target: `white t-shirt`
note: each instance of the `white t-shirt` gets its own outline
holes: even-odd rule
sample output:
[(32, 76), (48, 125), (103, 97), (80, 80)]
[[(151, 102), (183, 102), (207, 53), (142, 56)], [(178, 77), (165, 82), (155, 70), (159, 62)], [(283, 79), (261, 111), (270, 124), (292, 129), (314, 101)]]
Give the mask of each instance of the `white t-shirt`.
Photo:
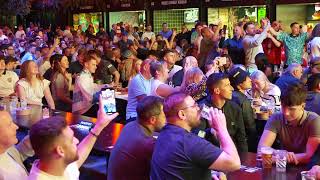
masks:
[(77, 77), (75, 82), (73, 94), (73, 98), (72, 111), (76, 113), (82, 114), (89, 110), (92, 107), (93, 95), (101, 89), (98, 85), (94, 83), (93, 78), (90, 72), (84, 71), (82, 71), (78, 77)]
[(19, 164), (14, 160), (14, 158), (9, 155), (8, 151), (4, 152), (6, 153), (0, 154), (0, 180), (26, 180), (28, 175), (25, 169)]
[(1, 75), (0, 78), (0, 97), (6, 97), (13, 93), (14, 93), (15, 84), (19, 79), (16, 73), (12, 71), (6, 71), (6, 73)]
[(39, 160), (37, 160), (33, 163), (28, 180), (78, 180), (80, 174), (79, 169), (76, 162), (69, 164), (65, 170), (64, 175), (65, 176), (54, 176), (42, 171), (38, 168)]
[(311, 58), (315, 57), (319, 57), (320, 55), (320, 37), (314, 37), (308, 44), (309, 49), (310, 47), (310, 52)]
[(0, 41), (2, 41), (6, 39), (7, 39), (9, 38), (5, 35), (1, 35), (3, 36), (0, 36)]
[(142, 35), (141, 39), (142, 39), (143, 41), (146, 36), (150, 41), (152, 37), (155, 38), (155, 36), (154, 32), (151, 32), (145, 31)]
[(162, 84), (164, 84), (164, 83), (156, 79), (154, 79), (151, 83), (151, 94), (152, 96), (156, 96), (162, 98), (164, 98), (162, 96), (158, 95), (156, 91), (157, 91), (158, 87)]
[[(45, 79), (44, 79), (41, 81), (39, 80), (35, 87), (31, 87), (30, 83), (26, 81), (27, 80), (23, 78), (18, 81), (17, 84), (23, 87), (25, 92), (27, 103), (28, 101), (28, 105), (30, 101), (37, 103), (35, 104), (37, 105), (43, 105), (42, 103), (42, 99), (44, 96), (44, 90), (49, 87), (50, 83), (51, 82)], [(34, 104), (33, 102), (32, 104)]]

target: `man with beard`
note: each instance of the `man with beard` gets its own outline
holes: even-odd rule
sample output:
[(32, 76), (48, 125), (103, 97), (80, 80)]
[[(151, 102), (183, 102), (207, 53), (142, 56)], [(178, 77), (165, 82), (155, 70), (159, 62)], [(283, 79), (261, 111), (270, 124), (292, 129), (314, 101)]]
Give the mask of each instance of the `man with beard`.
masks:
[[(242, 114), (241, 109), (235, 102), (231, 101), (232, 97), (233, 89), (229, 80), (228, 75), (221, 73), (212, 73), (208, 78), (206, 84), (210, 95), (208, 96), (200, 102), (201, 106), (206, 105), (207, 107), (211, 107), (220, 109), (226, 115), (227, 127), (229, 133), (239, 152), (247, 152), (248, 148), (246, 139), (246, 135), (243, 118)], [(198, 128), (202, 130), (206, 130), (206, 129), (210, 128), (210, 120), (203, 119), (200, 126)], [(215, 145), (219, 145), (215, 138), (211, 139), (212, 135), (208, 140), (211, 140)]]
[(208, 112), (209, 119), (211, 120), (211, 127), (216, 131), (221, 143), (221, 148), (216, 147), (209, 142), (199, 137), (191, 132), (191, 129), (197, 127), (200, 123), (200, 109), (192, 97), (184, 93), (178, 92), (167, 97), (164, 102), (164, 110), (167, 120), (167, 124), (162, 130), (156, 142), (151, 163), (151, 180), (162, 179), (212, 179), (211, 172), (212, 169), (223, 171), (233, 171), (240, 168), (240, 159), (235, 146), (226, 128), (226, 120), (222, 111), (216, 109), (210, 108)]
[[(153, 132), (159, 132), (165, 124), (166, 120), (165, 115), (163, 111), (163, 101), (161, 98), (153, 96), (147, 96), (142, 99), (138, 104), (136, 109), (138, 116), (137, 120), (129, 123), (125, 126), (113, 149), (109, 160), (108, 171), (108, 180), (114, 180), (123, 179), (140, 180), (149, 179), (150, 163), (154, 146), (156, 140), (153, 136)], [(123, 171), (125, 168), (125, 174)]]
[(97, 116), (97, 120), (94, 127), (88, 132), (90, 132), (82, 141), (78, 146), (79, 140), (75, 138), (72, 129), (67, 125), (65, 120), (61, 117), (57, 116), (41, 120), (32, 126), (30, 132), (30, 137), (31, 143), (36, 155), (39, 159), (34, 162), (30, 173), (29, 180), (37, 180), (60, 179), (79, 179), (79, 168), (86, 160), (98, 137), (101, 132), (118, 114), (107, 115), (101, 102), (101, 98), (100, 96), (99, 109)]

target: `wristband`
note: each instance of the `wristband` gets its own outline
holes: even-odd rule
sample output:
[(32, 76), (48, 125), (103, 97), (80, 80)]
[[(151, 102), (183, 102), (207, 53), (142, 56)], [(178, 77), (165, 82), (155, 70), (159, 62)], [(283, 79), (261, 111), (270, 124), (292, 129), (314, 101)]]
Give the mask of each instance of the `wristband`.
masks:
[(94, 133), (90, 130), (89, 133), (93, 135), (94, 137), (98, 138), (98, 135)]

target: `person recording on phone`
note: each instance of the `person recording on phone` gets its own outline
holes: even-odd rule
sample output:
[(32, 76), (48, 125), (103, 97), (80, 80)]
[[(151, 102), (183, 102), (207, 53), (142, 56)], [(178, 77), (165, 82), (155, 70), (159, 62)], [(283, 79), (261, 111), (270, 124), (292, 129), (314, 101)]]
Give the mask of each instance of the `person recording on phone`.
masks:
[(90, 55), (86, 54), (84, 57), (83, 62), (83, 69), (80, 73), (80, 75), (76, 77), (75, 85), (74, 86), (73, 97), (72, 112), (75, 113), (84, 115), (92, 117), (96, 117), (96, 113), (98, 109), (98, 105), (97, 104), (99, 95), (102, 88), (108, 86), (106, 85), (99, 85), (95, 83), (94, 82), (92, 74), (96, 72), (97, 66), (97, 62), (95, 56)]
[(71, 128), (67, 125), (66, 120), (60, 116), (54, 116), (39, 121), (32, 126), (30, 130), (30, 141), (38, 160), (35, 160), (32, 166), (28, 180), (61, 179), (79, 179), (80, 174), (79, 169), (87, 159), (98, 137), (105, 127), (114, 119), (119, 115), (116, 113), (109, 115), (105, 112), (102, 106), (101, 98), (100, 98), (98, 111), (96, 112), (97, 120), (94, 127), (90, 130), (88, 135), (79, 143), (78, 139), (74, 137), (74, 133)]

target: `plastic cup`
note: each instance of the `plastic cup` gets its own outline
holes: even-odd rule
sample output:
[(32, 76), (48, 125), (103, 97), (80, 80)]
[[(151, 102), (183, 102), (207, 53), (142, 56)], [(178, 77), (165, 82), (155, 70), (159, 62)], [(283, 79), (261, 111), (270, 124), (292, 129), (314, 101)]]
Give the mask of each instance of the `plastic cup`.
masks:
[(265, 168), (272, 168), (272, 159), (273, 149), (270, 147), (262, 147), (261, 149), (262, 163), (262, 167)]
[(311, 173), (308, 171), (302, 171), (301, 174), (301, 180), (316, 180), (316, 179), (315, 175)]
[(287, 151), (285, 150), (277, 150), (275, 151), (276, 161), (276, 170), (279, 172), (284, 172), (286, 171), (287, 159)]

